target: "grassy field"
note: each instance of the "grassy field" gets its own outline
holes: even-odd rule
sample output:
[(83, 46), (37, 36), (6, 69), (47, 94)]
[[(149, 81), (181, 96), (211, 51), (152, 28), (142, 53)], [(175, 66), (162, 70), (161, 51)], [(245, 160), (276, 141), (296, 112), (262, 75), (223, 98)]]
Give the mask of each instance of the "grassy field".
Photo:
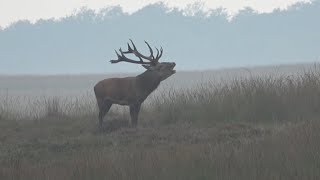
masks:
[(183, 180), (194, 179), (234, 179), (253, 180), (286, 179), (290, 180), (313, 179), (320, 179), (320, 80), (320, 71), (315, 69), (296, 76), (269, 76), (259, 77), (254, 76), (235, 79), (226, 83), (213, 83), (209, 81), (198, 84), (196, 88), (192, 87), (181, 90), (172, 90), (150, 97), (150, 101), (143, 106), (140, 116), (138, 128), (130, 128), (128, 109), (114, 107), (105, 121), (103, 133), (98, 130), (97, 111), (94, 99), (80, 97), (74, 98), (40, 97), (36, 100), (28, 101), (28, 97), (23, 101), (30, 102), (30, 113), (19, 113), (18, 107), (22, 100), (8, 95), (1, 98), (0, 107), (0, 179), (42, 179), (76, 180), (87, 179), (131, 179), (135, 180), (166, 179), (179, 179)]

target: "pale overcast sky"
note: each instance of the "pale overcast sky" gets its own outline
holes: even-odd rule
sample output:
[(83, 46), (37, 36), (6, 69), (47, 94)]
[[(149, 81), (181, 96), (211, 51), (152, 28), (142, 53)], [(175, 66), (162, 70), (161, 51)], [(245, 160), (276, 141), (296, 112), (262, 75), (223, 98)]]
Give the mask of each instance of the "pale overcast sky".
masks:
[(82, 7), (86, 7), (94, 10), (98, 12), (102, 9), (107, 7), (120, 5), (126, 13), (132, 13), (142, 8), (147, 5), (155, 3), (162, 2), (169, 8), (178, 8), (182, 10), (190, 7), (190, 4), (199, 3), (203, 5), (201, 7), (203, 11), (207, 12), (213, 9), (221, 8), (225, 8), (229, 15), (231, 16), (235, 14), (240, 10), (246, 7), (250, 7), (258, 12), (262, 13), (271, 12), (276, 8), (284, 9), (289, 6), (298, 2), (309, 2), (313, 0), (129, 0), (59, 0), (0, 0), (0, 27), (4, 28), (8, 26), (13, 22), (20, 20), (28, 20), (35, 23), (39, 18), (45, 19), (56, 18), (56, 19), (70, 15), (76, 12)]

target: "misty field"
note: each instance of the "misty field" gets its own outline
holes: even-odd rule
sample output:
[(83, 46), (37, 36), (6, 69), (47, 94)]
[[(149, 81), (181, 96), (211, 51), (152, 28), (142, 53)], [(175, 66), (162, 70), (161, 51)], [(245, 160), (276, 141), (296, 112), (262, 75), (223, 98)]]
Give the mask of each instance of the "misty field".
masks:
[[(40, 78), (36, 77), (10, 77), (0, 77), (1, 85), (5, 85), (0, 94), (0, 179), (21, 179), (25, 180), (44, 179), (70, 180), (93, 179), (132, 179), (136, 180), (171, 179), (191, 180), (196, 179), (234, 179), (253, 180), (286, 179), (290, 180), (313, 179), (320, 179), (320, 69), (315, 65), (300, 71), (291, 71), (295, 66), (283, 73), (287, 67), (261, 73), (261, 70), (241, 70), (242, 74), (233, 73), (226, 81), (226, 74), (216, 76), (197, 72), (189, 73), (190, 78), (186, 78), (187, 72), (179, 73), (155, 92), (142, 107), (137, 128), (130, 128), (128, 108), (113, 106), (105, 120), (102, 132), (98, 129), (97, 106), (90, 89), (100, 76), (88, 79), (88, 84), (76, 86), (66, 82), (64, 93), (58, 89), (46, 89), (46, 87), (54, 87), (60, 79), (55, 77)], [(83, 81), (73, 78), (70, 82)]]

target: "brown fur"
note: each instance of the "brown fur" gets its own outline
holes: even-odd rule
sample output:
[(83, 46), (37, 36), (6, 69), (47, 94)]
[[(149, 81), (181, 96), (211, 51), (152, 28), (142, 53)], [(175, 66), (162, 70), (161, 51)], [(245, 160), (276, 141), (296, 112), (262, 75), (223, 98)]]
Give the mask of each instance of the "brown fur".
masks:
[(146, 74), (150, 74), (146, 72), (142, 74), (135, 77), (115, 78), (105, 79), (97, 83), (94, 88), (95, 94), (98, 101), (102, 101), (107, 100), (111, 101), (114, 104), (125, 105), (129, 105), (138, 103), (142, 103), (151, 92), (157, 88), (160, 83), (160, 78), (156, 78), (155, 80), (151, 77)]

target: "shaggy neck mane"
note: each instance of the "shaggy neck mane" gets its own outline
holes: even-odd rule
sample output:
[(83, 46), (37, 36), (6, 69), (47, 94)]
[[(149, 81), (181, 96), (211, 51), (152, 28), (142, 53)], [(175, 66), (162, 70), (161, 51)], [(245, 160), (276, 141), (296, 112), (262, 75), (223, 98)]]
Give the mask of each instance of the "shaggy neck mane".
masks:
[(148, 95), (152, 92), (158, 87), (161, 81), (161, 79), (157, 74), (147, 70), (143, 73), (137, 76), (137, 83), (141, 90), (143, 90), (145, 95), (146, 94)]

